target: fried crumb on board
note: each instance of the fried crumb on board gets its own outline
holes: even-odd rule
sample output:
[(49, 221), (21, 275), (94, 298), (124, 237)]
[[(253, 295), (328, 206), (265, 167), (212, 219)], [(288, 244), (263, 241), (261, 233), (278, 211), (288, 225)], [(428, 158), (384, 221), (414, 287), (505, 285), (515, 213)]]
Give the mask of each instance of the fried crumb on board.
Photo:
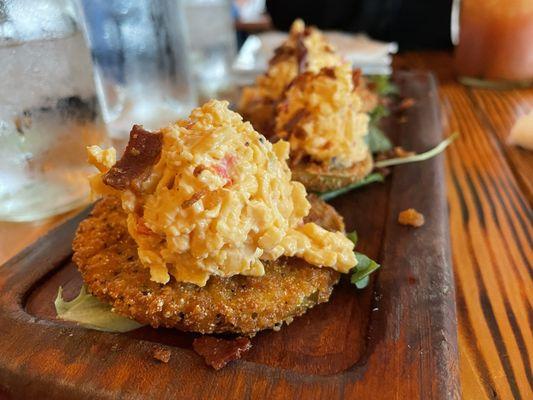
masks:
[(404, 111), (414, 106), (416, 102), (415, 99), (411, 98), (405, 98), (400, 101), (400, 102), (396, 107), (396, 111), (400, 111), (398, 112)]
[(218, 370), (226, 366), (231, 361), (241, 358), (242, 354), (249, 350), (252, 346), (249, 337), (238, 337), (234, 339), (228, 340), (206, 335), (194, 339), (193, 344), (193, 348), (195, 352), (204, 358), (206, 364)]
[(424, 215), (419, 212), (413, 208), (410, 208), (400, 212), (398, 218), (398, 222), (402, 225), (406, 225), (416, 227), (420, 227), (425, 223)]
[(162, 346), (157, 346), (153, 348), (152, 353), (152, 357), (157, 360), (163, 363), (168, 363), (172, 354), (170, 349), (167, 348)]

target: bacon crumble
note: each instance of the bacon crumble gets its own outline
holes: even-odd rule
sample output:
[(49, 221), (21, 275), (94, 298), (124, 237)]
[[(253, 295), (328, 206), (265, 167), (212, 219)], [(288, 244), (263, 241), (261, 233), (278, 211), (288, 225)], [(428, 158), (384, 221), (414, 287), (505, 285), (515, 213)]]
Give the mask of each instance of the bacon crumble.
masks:
[(193, 340), (193, 348), (195, 352), (204, 358), (206, 364), (218, 370), (226, 366), (231, 361), (241, 358), (242, 354), (248, 351), (252, 347), (250, 339), (246, 337), (240, 337), (230, 340), (223, 339), (210, 336), (202, 336)]
[(207, 194), (207, 191), (203, 190), (193, 194), (193, 196), (189, 199), (187, 200), (182, 203), (182, 208), (185, 209), (193, 205), (203, 197)]
[(358, 68), (352, 70), (352, 81), (354, 89), (355, 90), (357, 89), (361, 82), (362, 71)]
[(158, 162), (161, 155), (162, 147), (162, 134), (159, 132), (155, 133), (145, 130), (141, 125), (134, 125), (130, 133), (130, 138), (124, 153), (120, 160), (103, 176), (103, 182), (107, 185), (119, 190), (124, 190), (128, 188), (134, 179), (141, 177), (154, 165)]
[(309, 115), (309, 111), (303, 108), (302, 108), (293, 114), (293, 115), (291, 119), (284, 124), (283, 129), (285, 131), (289, 133), (291, 133), (299, 122), (304, 118)]
[(157, 346), (153, 348), (152, 355), (153, 358), (163, 363), (167, 363), (170, 361), (171, 355), (171, 350), (168, 349), (161, 346)]

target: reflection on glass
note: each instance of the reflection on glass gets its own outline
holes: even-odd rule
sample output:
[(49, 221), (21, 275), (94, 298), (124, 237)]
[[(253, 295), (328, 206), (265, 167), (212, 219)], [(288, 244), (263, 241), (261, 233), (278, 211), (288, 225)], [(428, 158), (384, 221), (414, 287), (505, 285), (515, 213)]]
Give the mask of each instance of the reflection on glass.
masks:
[(110, 132), (114, 138), (125, 139), (134, 123), (141, 124), (148, 129), (156, 129), (186, 115), (196, 104), (196, 95), (190, 78), (188, 55), (186, 48), (185, 24), (181, 0), (161, 0), (157, 1), (143, 0), (82, 0), (82, 5), (86, 28), (96, 66), (98, 86)]
[(66, 211), (89, 201), (87, 177), (92, 171), (86, 163), (85, 146), (92, 144), (105, 145), (107, 138), (96, 96), (91, 59), (82, 34), (78, 28), (73, 5), (67, 0), (54, 0), (38, 1), (19, 0), (15, 1), (0, 1), (0, 220), (34, 220)]
[(200, 94), (204, 99), (215, 98), (232, 87), (231, 67), (236, 55), (236, 36), (230, 0), (185, 0), (185, 12), (188, 29), (188, 42), (193, 72)]

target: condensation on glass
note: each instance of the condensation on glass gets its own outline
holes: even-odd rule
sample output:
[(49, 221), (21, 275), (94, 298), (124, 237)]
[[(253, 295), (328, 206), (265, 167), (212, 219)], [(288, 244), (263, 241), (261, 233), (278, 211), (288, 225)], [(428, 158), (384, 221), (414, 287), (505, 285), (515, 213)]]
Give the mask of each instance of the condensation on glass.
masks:
[(182, 0), (160, 0), (156, 1), (144, 0), (79, 0), (96, 70), (97, 86), (104, 111), (104, 116), (111, 136), (116, 140), (126, 139), (133, 124), (141, 124), (147, 129), (157, 129), (187, 115), (197, 103), (196, 93), (191, 77), (186, 41), (186, 30)]
[(234, 82), (232, 74), (232, 67), (237, 51), (237, 40), (232, 11), (232, 0), (184, 0), (187, 28), (188, 46), (193, 73), (199, 93), (203, 100), (211, 98), (225, 98), (234, 88)]
[(107, 137), (97, 98), (90, 55), (77, 21), (73, 4), (66, 0), (0, 0), (0, 219), (18, 221), (39, 219), (69, 210), (89, 201), (87, 176), (94, 171), (86, 164), (85, 146), (94, 144), (106, 145)]

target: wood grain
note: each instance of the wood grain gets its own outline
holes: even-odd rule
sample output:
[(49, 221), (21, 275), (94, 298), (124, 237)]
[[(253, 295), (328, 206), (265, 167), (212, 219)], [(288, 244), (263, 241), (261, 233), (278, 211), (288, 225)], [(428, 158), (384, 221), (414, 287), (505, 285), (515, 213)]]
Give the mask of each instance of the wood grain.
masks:
[[(450, 208), (450, 224), (455, 235), (452, 239), (452, 244), (458, 290), (458, 303), (461, 337), (467, 340), (460, 340), (461, 349), (474, 364), (483, 383), (486, 396), (490, 398), (496, 392), (500, 398), (531, 398), (531, 371), (529, 354), (533, 352), (533, 337), (529, 328), (533, 289), (531, 278), (531, 226), (528, 221), (530, 212), (508, 165), (490, 137), (486, 136), (484, 127), (475, 114), (465, 89), (458, 87), (442, 88), (444, 100), (444, 112), (449, 114), (449, 129), (463, 132), (462, 138), (448, 153), (448, 170), (449, 202), (457, 206)], [(450, 101), (455, 107), (452, 115), (449, 108)]]
[(518, 118), (532, 111), (533, 109), (533, 89), (527, 90), (512, 90), (501, 92), (490, 90), (473, 89), (467, 91), (472, 98), (476, 114), (483, 126), (485, 132), (487, 132), (497, 139), (497, 144), (502, 150), (508, 161), (508, 163), (524, 194), (530, 205), (533, 204), (533, 152), (506, 143), (512, 127)]
[(80, 208), (58, 216), (34, 222), (8, 222), (0, 221), (0, 266), (12, 257), (21, 251), (27, 246), (32, 243), (52, 229), (80, 212)]
[(436, 70), (441, 80), (439, 89), (446, 132), (460, 131), (462, 136), (447, 152), (446, 178), (448, 189), (452, 250), (456, 282), (462, 391), (464, 399), (533, 399), (531, 366), (533, 353), (532, 320), (532, 308), (533, 292), (531, 264), (533, 260), (531, 213), (531, 183), (533, 179), (533, 154), (504, 144), (512, 123), (532, 105), (533, 89), (502, 91), (471, 89), (456, 83), (451, 72), (452, 58), (448, 53), (431, 53), (427, 54), (406, 54), (396, 59), (397, 67)]
[[(398, 55), (394, 59), (394, 67), (398, 70), (407, 70), (411, 69), (431, 71), (437, 75), (440, 88), (449, 87), (463, 88), (472, 101), (467, 107), (472, 107), (476, 117), (483, 127), (483, 135), (495, 141), (494, 145), (502, 150), (506, 163), (512, 170), (522, 192), (529, 202), (530, 208), (533, 203), (533, 152), (507, 144), (507, 138), (514, 123), (519, 117), (533, 110), (533, 89), (496, 90), (480, 89), (466, 87), (458, 83), (455, 78), (453, 64), (453, 57), (451, 53), (439, 51), (431, 52), (410, 52)], [(443, 120), (446, 121), (447, 115), (443, 115)]]
[[(253, 340), (253, 349), (242, 357), (247, 361), (281, 369), (288, 369), (306, 374), (326, 376), (341, 373), (357, 363), (366, 350), (369, 315), (373, 299), (371, 289), (354, 293), (354, 287), (345, 279), (335, 290), (330, 302), (316, 307), (278, 332), (270, 330), (259, 333)], [(33, 290), (27, 300), (25, 309), (29, 314), (42, 319), (56, 320), (56, 313), (53, 304), (59, 286), (64, 287), (68, 300), (78, 293), (83, 281), (73, 262), (69, 262)], [(154, 329), (146, 327), (126, 335), (139, 340), (145, 340), (192, 350), (192, 340), (199, 335), (168, 329)], [(340, 321), (343, 327), (342, 335), (337, 335)]]
[[(524, 104), (529, 104), (533, 90), (501, 91), (482, 91), (482, 97), (491, 97), (490, 102), (503, 102), (505, 106), (489, 107), (479, 94), (456, 83), (454, 79), (451, 54), (443, 52), (420, 52), (397, 55), (394, 60), (395, 68), (430, 70), (438, 74), (446, 133), (460, 129), (463, 136), (467, 134), (471, 126), (475, 126), (473, 140), (461, 140), (456, 142), (448, 153), (447, 178), (453, 256), (457, 284), (461, 383), (464, 399), (531, 398), (531, 361), (533, 352), (531, 346), (531, 305), (521, 300), (531, 294), (531, 244), (523, 246), (524, 238), (531, 237), (531, 205), (525, 203), (531, 200), (531, 191), (526, 188), (528, 175), (531, 183), (531, 173), (520, 173), (532, 165), (532, 153), (506, 147), (504, 143), (510, 125), (524, 110)], [(0, 264), (48, 230), (54, 224), (46, 222), (37, 226), (30, 224), (0, 224)], [(482, 278), (482, 286), (476, 278), (475, 268), (484, 269), (485, 265), (479, 262), (486, 259), (488, 234), (491, 246), (495, 241), (503, 244), (492, 250), (494, 258), (488, 265), (499, 276), (505, 273), (506, 281), (505, 292), (498, 286), (504, 281)], [(478, 173), (469, 176), (477, 195), (472, 194), (465, 172), (469, 172), (464, 161), (478, 155), (477, 139), (484, 139), (483, 156), (485, 162), (482, 181), (477, 179)], [(510, 383), (500, 357), (509, 360), (516, 384)], [(511, 359), (506, 346), (523, 349), (521, 357)], [(483, 211), (484, 229), (478, 217), (478, 208)], [(495, 334), (487, 321), (498, 326), (499, 334)], [(511, 156), (509, 151), (520, 152), (521, 156)], [(468, 216), (468, 225), (463, 224), (463, 215)], [(503, 351), (500, 355), (494, 349), (503, 347)], [(517, 157), (527, 159), (522, 164)], [(521, 237), (521, 241), (515, 241), (515, 235)], [(493, 159), (494, 165), (487, 168)], [(511, 309), (513, 313), (507, 313), (506, 309)], [(509, 93), (513, 99), (507, 100)]]
[[(186, 341), (167, 342), (173, 354), (168, 364), (157, 363), (150, 355), (153, 344), (180, 334), (153, 332), (139, 336), (101, 333), (54, 321), (43, 307), (43, 302), (50, 303), (59, 284), (75, 285), (76, 273), (69, 267), (70, 241), (79, 218), (64, 225), (15, 258), (0, 271), (0, 353), (5, 361), (0, 364), (0, 390), (15, 397), (36, 398), (229, 398), (367, 398), (382, 399), (399, 398), (454, 399), (459, 397), (454, 288), (451, 272), (442, 156), (421, 164), (398, 167), (385, 185), (376, 185), (337, 199), (335, 204), (346, 219), (349, 230), (356, 226), (361, 238), (361, 250), (379, 258), (383, 266), (372, 289), (356, 294), (350, 286), (343, 284), (330, 305), (320, 306), (279, 333), (265, 332), (255, 343), (256, 352), (218, 372), (206, 368), (200, 358), (190, 350)], [(402, 77), (399, 84), (406, 95), (417, 99), (417, 105), (408, 111), (407, 124), (392, 125), (400, 145), (420, 151), (432, 146), (441, 140), (438, 101), (433, 80), (426, 74), (414, 74)], [(417, 230), (397, 224), (398, 211), (413, 206), (426, 214), (426, 224)], [(329, 356), (327, 368), (316, 359)], [(371, 325), (367, 333), (364, 327), (365, 319)], [(358, 353), (364, 341), (364, 354)]]

